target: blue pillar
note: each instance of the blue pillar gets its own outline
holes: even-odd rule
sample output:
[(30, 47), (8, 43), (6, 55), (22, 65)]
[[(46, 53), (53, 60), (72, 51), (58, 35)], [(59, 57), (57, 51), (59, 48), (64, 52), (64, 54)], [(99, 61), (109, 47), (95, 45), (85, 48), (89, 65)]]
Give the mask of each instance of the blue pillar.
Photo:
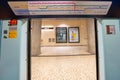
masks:
[[(17, 37), (15, 38), (10, 38), (9, 35), (10, 26), (8, 24), (9, 20), (3, 20), (2, 22), (2, 26), (0, 26), (0, 28), (2, 27), (1, 43), (1, 49), (0, 54), (1, 52), (0, 61), (0, 80), (25, 80), (24, 76), (25, 77), (26, 76), (25, 71), (25, 66), (27, 65), (25, 61), (26, 57), (25, 55), (28, 55), (25, 53), (27, 53), (26, 49), (27, 47), (26, 48), (27, 44), (26, 40), (27, 38), (27, 34), (26, 36), (27, 32), (26, 29), (23, 28), (27, 28), (27, 22), (26, 25), (24, 25), (25, 21), (26, 20), (18, 20), (17, 28), (16, 32), (17, 30)], [(7, 33), (5, 32), (6, 30), (7, 32)], [(4, 37), (5, 35), (6, 37), (6, 38)], [(24, 37), (24, 41), (23, 39)]]

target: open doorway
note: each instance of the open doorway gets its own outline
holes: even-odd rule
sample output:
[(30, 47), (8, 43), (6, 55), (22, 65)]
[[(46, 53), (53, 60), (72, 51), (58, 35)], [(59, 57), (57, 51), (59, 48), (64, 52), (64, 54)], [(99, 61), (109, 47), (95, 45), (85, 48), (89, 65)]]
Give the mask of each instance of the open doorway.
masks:
[(96, 80), (96, 53), (95, 34), (95, 28), (94, 19), (92, 18), (50, 18), (48, 19), (32, 19), (31, 22), (31, 79), (34, 80)]

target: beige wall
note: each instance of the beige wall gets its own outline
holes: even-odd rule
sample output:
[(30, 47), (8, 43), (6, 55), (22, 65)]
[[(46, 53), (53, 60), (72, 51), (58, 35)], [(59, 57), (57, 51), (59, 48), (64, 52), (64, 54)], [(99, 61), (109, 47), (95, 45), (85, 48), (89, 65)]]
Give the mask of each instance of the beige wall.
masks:
[[(87, 46), (88, 44), (88, 37), (87, 33), (88, 35), (87, 30), (87, 19), (47, 19), (49, 20), (45, 19), (43, 20), (42, 21), (42, 26), (52, 26), (55, 28), (52, 30), (42, 30), (41, 35), (41, 39), (42, 43), (41, 41), (41, 46), (51, 46), (52, 45), (53, 46), (62, 45), (66, 46), (71, 45), (80, 45), (78, 46), (82, 45), (83, 47), (83, 45)], [(68, 27), (66, 28), (73, 27), (79, 27), (80, 31), (79, 29), (80, 33), (80, 43), (56, 43), (56, 41), (54, 42), (49, 42), (49, 38), (54, 38), (55, 41), (56, 39), (56, 30), (55, 32), (56, 27)]]
[[(32, 55), (39, 55), (41, 53), (42, 55), (47, 54), (47, 55), (49, 54), (58, 55), (56, 54), (61, 55), (59, 54), (64, 55), (75, 54), (79, 54), (83, 53), (80, 51), (88, 51), (93, 54), (95, 53), (95, 40), (94, 36), (95, 38), (94, 31), (94, 19), (87, 19), (83, 18), (77, 19), (61, 19), (57, 18), (59, 19), (35, 19), (33, 20), (31, 25), (32, 25), (31, 42), (32, 49), (31, 51)], [(68, 43), (70, 42), (64, 43), (56, 43), (56, 27), (68, 27), (66, 28), (73, 27), (79, 27), (80, 35), (80, 43)], [(53, 29), (41, 29), (41, 27), (53, 27)], [(49, 38), (54, 39), (54, 42), (49, 42)]]
[[(42, 27), (45, 27), (50, 26), (55, 28), (53, 30), (45, 29), (47, 30), (43, 29), (45, 30), (42, 29), (41, 34), (41, 54), (44, 55), (44, 54), (47, 55), (53, 55), (51, 54), (55, 55), (53, 54), (58, 55), (70, 55), (74, 54), (72, 55), (77, 54), (87, 54), (82, 52), (83, 51), (88, 51), (88, 30), (87, 21), (89, 20), (85, 19), (43, 19), (42, 22)], [(80, 42), (78, 43), (68, 43), (70, 42), (64, 43), (56, 43), (56, 41), (52, 42), (49, 42), (49, 38), (51, 38), (55, 40), (56, 40), (56, 27), (68, 27), (66, 28), (73, 27), (79, 27), (80, 34), (79, 38), (80, 36)]]
[(91, 54), (86, 51), (87, 49), (87, 47), (85, 46), (53, 46), (51, 47), (41, 47), (41, 53), (42, 51), (41, 55), (74, 55), (87, 54)]
[(40, 38), (41, 34), (40, 36), (41, 32), (41, 20), (39, 19), (32, 19), (31, 22), (31, 54), (32, 56), (36, 56), (40, 54)]
[(96, 53), (95, 50), (96, 50), (95, 45), (95, 30), (94, 23), (94, 19), (88, 19), (88, 24), (87, 22), (88, 28), (88, 50), (91, 54), (95, 54)]

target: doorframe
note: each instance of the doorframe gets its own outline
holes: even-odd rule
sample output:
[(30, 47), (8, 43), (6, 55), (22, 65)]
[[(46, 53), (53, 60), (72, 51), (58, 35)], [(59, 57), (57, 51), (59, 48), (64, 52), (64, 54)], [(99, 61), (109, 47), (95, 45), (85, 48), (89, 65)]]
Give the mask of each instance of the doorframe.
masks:
[(96, 79), (99, 80), (100, 80), (100, 77), (99, 70), (100, 72), (99, 67), (99, 52), (98, 45), (99, 47), (98, 42), (98, 33), (97, 28), (98, 30), (97, 25), (97, 18), (94, 18), (94, 22), (95, 34), (95, 42), (96, 46), (95, 44), (96, 50)]
[(31, 80), (31, 18), (28, 18), (28, 22), (27, 35), (27, 49), (28, 47), (27, 52), (27, 80)]
[[(27, 29), (27, 47), (28, 49), (27, 49), (27, 80), (31, 80), (31, 20), (32, 18), (28, 18), (28, 29)], [(97, 18), (93, 18), (94, 19), (94, 30), (95, 30), (95, 43), (96, 45), (95, 46), (96, 49), (95, 50), (96, 51), (96, 80), (100, 80), (100, 75), (99, 75), (99, 72), (100, 70), (99, 70), (99, 50), (98, 50), (98, 32), (97, 32)], [(82, 17), (78, 17), (78, 18), (82, 18)], [(74, 17), (77, 18), (77, 17)], [(58, 17), (57, 17), (58, 18)], [(66, 17), (65, 18), (66, 18)], [(86, 17), (87, 18), (87, 17)], [(91, 18), (92, 18), (92, 17)]]

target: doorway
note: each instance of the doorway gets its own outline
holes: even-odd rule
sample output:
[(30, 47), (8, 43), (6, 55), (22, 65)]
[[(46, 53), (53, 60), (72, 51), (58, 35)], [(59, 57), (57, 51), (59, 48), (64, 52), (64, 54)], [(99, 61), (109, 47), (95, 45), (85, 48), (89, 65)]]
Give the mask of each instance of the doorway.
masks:
[[(96, 80), (96, 52), (95, 33), (95, 28), (94, 19), (92, 18), (50, 18), (48, 19), (32, 19), (31, 22), (31, 79), (34, 80)], [(75, 34), (73, 36), (72, 33), (74, 30)], [(75, 37), (74, 39), (72, 38)]]

